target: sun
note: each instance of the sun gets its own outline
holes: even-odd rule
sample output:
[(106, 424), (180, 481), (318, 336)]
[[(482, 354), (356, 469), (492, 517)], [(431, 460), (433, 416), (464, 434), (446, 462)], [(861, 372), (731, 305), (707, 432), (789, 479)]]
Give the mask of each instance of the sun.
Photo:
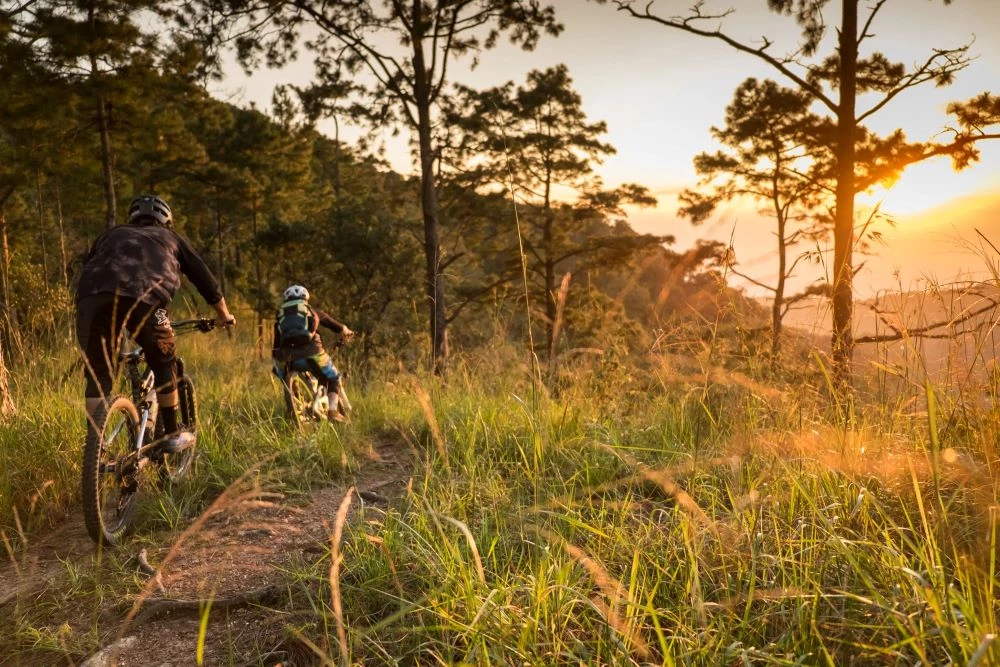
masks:
[(982, 191), (984, 186), (980, 178), (976, 178), (972, 174), (955, 172), (947, 158), (939, 158), (914, 165), (906, 169), (895, 183), (888, 187), (876, 187), (872, 192), (859, 195), (858, 202), (864, 206), (879, 205), (882, 212), (892, 216), (915, 216), (945, 206), (954, 201)]

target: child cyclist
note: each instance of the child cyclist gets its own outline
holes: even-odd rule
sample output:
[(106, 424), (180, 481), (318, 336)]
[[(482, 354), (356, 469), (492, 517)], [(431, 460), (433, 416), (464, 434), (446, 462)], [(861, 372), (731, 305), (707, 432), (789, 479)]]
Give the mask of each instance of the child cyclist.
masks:
[(324, 349), (318, 329), (323, 326), (347, 339), (354, 335), (353, 331), (327, 314), (309, 305), (309, 292), (304, 286), (296, 284), (286, 289), (276, 315), (272, 353), (275, 374), (284, 382), (287, 369), (311, 373), (327, 390), (329, 399), (328, 418), (332, 421), (343, 421), (338, 409), (340, 376), (331, 359)]

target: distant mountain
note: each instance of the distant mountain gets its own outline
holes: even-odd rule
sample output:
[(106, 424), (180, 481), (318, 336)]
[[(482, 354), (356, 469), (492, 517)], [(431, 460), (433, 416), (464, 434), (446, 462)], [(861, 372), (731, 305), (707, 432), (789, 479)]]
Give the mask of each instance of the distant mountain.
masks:
[(987, 280), (997, 277), (1000, 251), (990, 246), (990, 242), (1000, 248), (1000, 192), (966, 196), (917, 215), (897, 217), (894, 229), (881, 225), (884, 244), (875, 245), (871, 256), (857, 258), (866, 265), (855, 280), (856, 294), (865, 297), (884, 291), (907, 291), (923, 289), (933, 285), (972, 280)]

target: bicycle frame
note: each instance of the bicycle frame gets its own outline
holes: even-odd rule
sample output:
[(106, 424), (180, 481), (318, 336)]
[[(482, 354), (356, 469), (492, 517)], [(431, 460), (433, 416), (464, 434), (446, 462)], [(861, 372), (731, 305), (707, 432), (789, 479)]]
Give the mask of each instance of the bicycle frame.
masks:
[[(142, 349), (124, 340), (117, 354), (117, 360), (124, 365), (123, 374), (129, 386), (126, 391), (110, 397), (96, 410), (93, 429), (89, 429), (85, 441), (82, 471), (82, 501), (85, 524), (92, 539), (99, 543), (115, 545), (130, 528), (142, 477), (141, 471), (151, 464), (158, 469), (160, 484), (182, 480), (194, 458), (194, 439), (189, 439), (187, 447), (175, 452), (156, 452), (157, 437), (163, 435), (156, 426), (159, 409), (154, 371), (145, 363)], [(185, 374), (183, 359), (176, 358), (179, 416), (192, 431), (197, 427), (196, 402), (193, 383)], [(198, 330), (206, 332), (214, 327), (214, 320), (192, 320), (176, 323), (183, 330)]]
[(155, 425), (158, 409), (158, 405), (154, 385), (155, 381), (152, 371), (148, 366), (140, 374), (139, 367), (139, 362), (143, 360), (142, 350), (136, 349), (124, 355), (124, 360), (126, 364), (126, 376), (129, 380), (132, 400), (139, 412), (140, 424), (135, 446), (136, 453), (141, 454), (144, 447), (150, 445), (149, 428), (151, 423), (155, 431)]
[[(127, 351), (119, 352), (119, 358), (126, 366), (125, 375), (129, 383), (130, 397), (138, 412), (140, 425), (137, 436), (132, 448), (135, 455), (140, 462), (140, 469), (147, 461), (142, 457), (153, 445), (158, 409), (157, 395), (155, 389), (155, 378), (151, 368), (146, 365), (140, 373), (140, 363), (145, 360), (143, 350), (133, 343), (133, 347)], [(210, 330), (214, 325), (205, 325), (211, 320), (185, 320), (175, 323), (173, 327), (192, 327), (204, 331)], [(178, 381), (184, 377), (184, 360), (178, 356), (175, 362), (175, 375)], [(123, 346), (127, 343), (123, 339)]]

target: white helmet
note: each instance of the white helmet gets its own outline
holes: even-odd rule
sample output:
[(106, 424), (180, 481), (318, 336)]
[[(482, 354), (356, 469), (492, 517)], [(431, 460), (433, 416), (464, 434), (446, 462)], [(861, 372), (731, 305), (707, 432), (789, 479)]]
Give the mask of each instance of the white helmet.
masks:
[(287, 301), (300, 299), (306, 301), (309, 299), (309, 291), (303, 286), (297, 284), (288, 287), (283, 293), (283, 299)]

